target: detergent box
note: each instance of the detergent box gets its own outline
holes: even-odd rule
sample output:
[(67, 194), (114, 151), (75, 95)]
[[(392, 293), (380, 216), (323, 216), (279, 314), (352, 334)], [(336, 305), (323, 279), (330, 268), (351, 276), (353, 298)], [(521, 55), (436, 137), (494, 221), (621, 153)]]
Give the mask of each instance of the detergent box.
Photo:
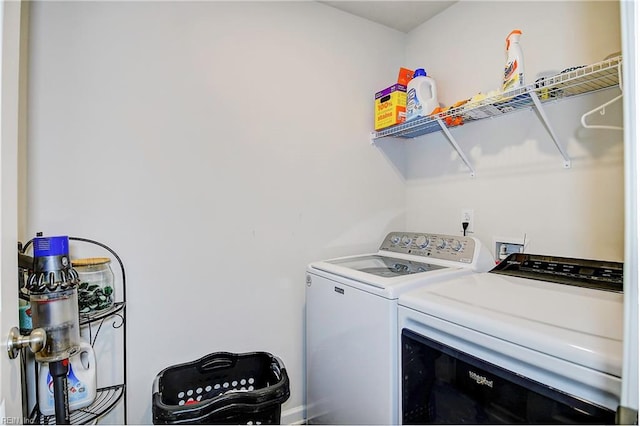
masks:
[(407, 85), (412, 78), (414, 71), (406, 68), (400, 68), (398, 75), (397, 83), (378, 92), (375, 95), (374, 129), (377, 131), (390, 126), (404, 122), (406, 117), (406, 105)]
[(379, 130), (397, 124), (404, 122), (406, 117), (406, 85), (399, 84), (395, 84), (378, 92), (375, 95), (374, 129)]

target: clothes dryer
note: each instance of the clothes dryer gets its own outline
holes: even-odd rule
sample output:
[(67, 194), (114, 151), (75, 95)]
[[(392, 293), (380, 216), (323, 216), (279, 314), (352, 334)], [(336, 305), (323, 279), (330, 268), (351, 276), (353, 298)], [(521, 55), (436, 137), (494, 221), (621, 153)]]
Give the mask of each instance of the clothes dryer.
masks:
[(404, 294), (399, 297), (400, 368), (401, 382), (401, 416), (396, 422), (403, 424), (613, 424), (621, 390), (623, 315), (623, 267), (622, 263), (516, 253), (509, 256), (491, 272), (462, 276)]

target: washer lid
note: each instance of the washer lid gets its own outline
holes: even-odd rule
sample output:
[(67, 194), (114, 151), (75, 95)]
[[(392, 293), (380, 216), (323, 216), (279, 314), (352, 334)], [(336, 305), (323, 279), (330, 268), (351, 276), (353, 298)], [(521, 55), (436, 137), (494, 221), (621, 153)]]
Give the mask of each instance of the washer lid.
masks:
[(382, 277), (389, 277), (389, 278), (408, 275), (440, 269), (444, 269), (446, 267), (432, 264), (391, 257), (383, 256), (376, 254), (362, 256), (330, 260), (326, 261), (327, 263)]
[(623, 294), (489, 273), (464, 275), (399, 297), (399, 304), (462, 326), (461, 339), (473, 340), (473, 330), (559, 358), (616, 376), (621, 377), (623, 324)]
[(458, 274), (471, 273), (471, 268), (452, 267), (443, 262), (433, 258), (433, 262), (420, 262), (418, 257), (405, 255), (387, 256), (381, 252), (362, 255), (345, 257), (310, 263), (307, 270), (319, 273), (331, 279), (356, 288), (390, 299), (397, 299), (400, 294), (417, 288), (427, 283), (435, 283), (449, 279)]

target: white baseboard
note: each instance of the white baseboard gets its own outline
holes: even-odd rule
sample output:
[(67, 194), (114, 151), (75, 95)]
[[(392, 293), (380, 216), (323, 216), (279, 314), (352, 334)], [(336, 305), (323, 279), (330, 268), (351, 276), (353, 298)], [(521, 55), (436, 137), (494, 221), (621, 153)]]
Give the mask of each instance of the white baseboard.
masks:
[(305, 408), (302, 404), (301, 406), (291, 408), (281, 412), (281, 419), (280, 424), (285, 425), (302, 425), (306, 423), (304, 416), (305, 412)]

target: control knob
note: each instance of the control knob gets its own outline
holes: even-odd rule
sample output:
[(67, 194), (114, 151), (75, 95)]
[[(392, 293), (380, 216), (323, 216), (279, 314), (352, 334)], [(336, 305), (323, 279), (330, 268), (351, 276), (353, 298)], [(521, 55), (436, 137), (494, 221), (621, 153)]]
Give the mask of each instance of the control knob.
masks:
[(390, 238), (390, 242), (395, 245), (396, 243), (397, 245), (400, 241), (400, 237), (397, 235), (392, 235)]
[(455, 251), (460, 251), (462, 248), (463, 247), (461, 242), (458, 240), (453, 240), (451, 244), (452, 249)]
[(447, 247), (447, 242), (444, 238), (439, 238), (437, 241), (437, 245), (435, 246), (439, 249), (443, 249)]
[(418, 248), (423, 249), (424, 249), (429, 246), (430, 241), (429, 240), (426, 236), (423, 235), (417, 236), (414, 241), (414, 242)]
[(410, 237), (406, 235), (403, 235), (401, 241), (401, 245), (408, 246), (411, 242), (412, 241)]

